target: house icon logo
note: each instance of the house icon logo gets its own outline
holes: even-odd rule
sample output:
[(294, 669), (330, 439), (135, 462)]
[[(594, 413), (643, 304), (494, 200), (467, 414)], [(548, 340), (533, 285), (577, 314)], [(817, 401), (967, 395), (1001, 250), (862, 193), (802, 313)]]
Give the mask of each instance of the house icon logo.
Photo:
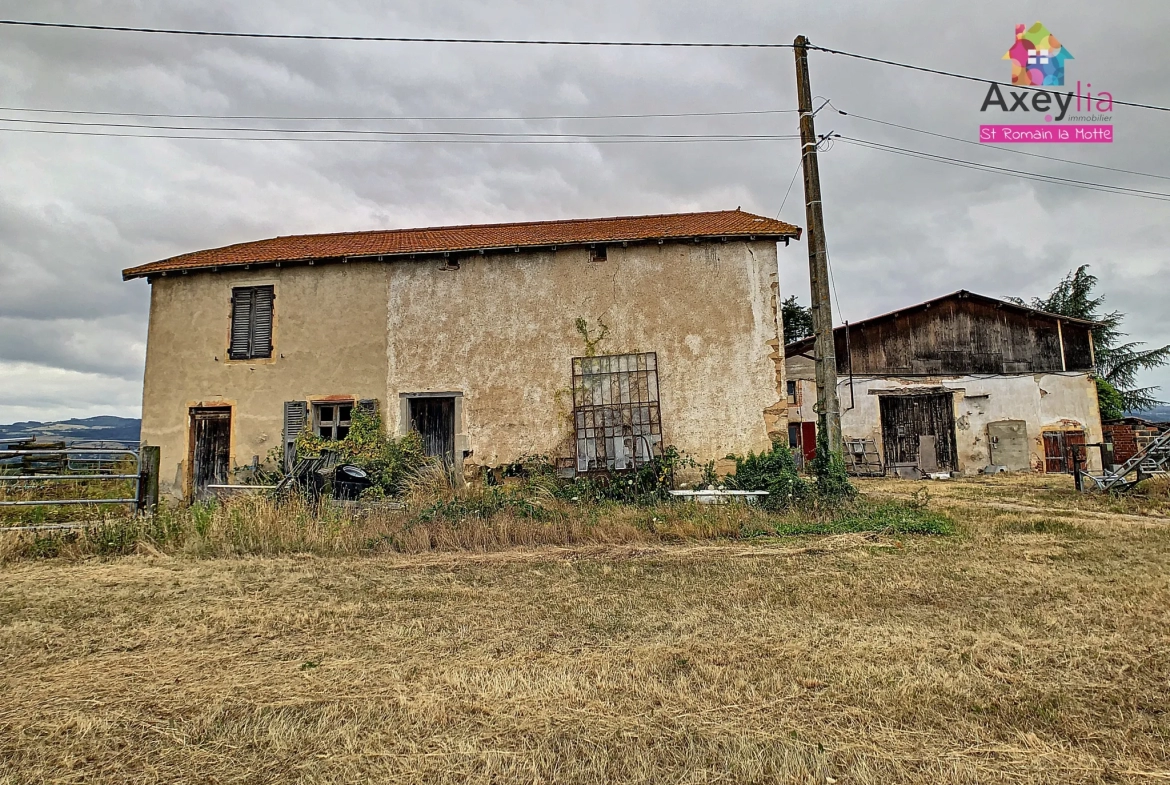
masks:
[(1012, 60), (1012, 84), (1025, 85), (1051, 85), (1060, 86), (1064, 85), (1064, 60), (1074, 58), (1048, 30), (1042, 23), (1037, 22), (1028, 29), (1022, 24), (1016, 25), (1016, 41), (1002, 59)]

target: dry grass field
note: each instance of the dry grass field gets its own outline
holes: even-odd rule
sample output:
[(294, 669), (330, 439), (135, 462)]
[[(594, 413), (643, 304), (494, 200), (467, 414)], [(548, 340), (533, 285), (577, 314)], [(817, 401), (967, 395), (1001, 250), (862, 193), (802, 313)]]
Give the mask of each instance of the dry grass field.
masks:
[[(1170, 497), (1121, 500), (1073, 496), (1068, 478), (1027, 478), (930, 483), (931, 504), (955, 518), (960, 533), (950, 537), (843, 534), (824, 537), (626, 543), (402, 554), (209, 558), (143, 552), (129, 557), (19, 560), (0, 565), (0, 783), (82, 782), (817, 783), (1170, 783)], [(861, 486), (873, 498), (908, 496), (925, 484), (875, 480)]]

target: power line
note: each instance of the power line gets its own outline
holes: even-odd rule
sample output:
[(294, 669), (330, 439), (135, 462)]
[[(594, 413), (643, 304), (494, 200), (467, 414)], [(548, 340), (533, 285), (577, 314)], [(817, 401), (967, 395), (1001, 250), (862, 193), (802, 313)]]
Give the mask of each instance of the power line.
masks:
[[(365, 143), (432, 144), (611, 144), (666, 143), (743, 142), (778, 141), (796, 139), (796, 135), (723, 136), (719, 135), (700, 135), (677, 137), (629, 137), (597, 135), (580, 138), (525, 138), (523, 134), (503, 135), (511, 138), (395, 138), (367, 137), (333, 138), (261, 136), (230, 136), (212, 135), (123, 133), (56, 129), (0, 127), (1, 132), (119, 138), (178, 139), (230, 141)], [(316, 133), (329, 134), (329, 130), (321, 130)], [(396, 136), (399, 132), (383, 132)], [(420, 132), (435, 137), (435, 133)]]
[(776, 219), (779, 219), (779, 216), (783, 209), (792, 190), (796, 178), (803, 166), (803, 158), (797, 161), (798, 162), (786, 191), (779, 209), (776, 215)]
[(388, 131), (373, 129), (299, 129), (243, 128), (236, 126), (225, 128), (209, 128), (205, 125), (148, 125), (141, 123), (99, 123), (88, 120), (49, 120), (0, 117), (0, 123), (28, 123), (38, 125), (59, 125), (84, 128), (134, 129), (168, 131), (200, 131), (260, 133), (341, 133), (359, 136), (458, 137), (494, 137), (571, 138), (590, 139), (595, 138), (664, 139), (751, 138), (772, 138), (776, 135), (738, 135), (734, 133), (564, 133), (537, 131)]
[(0, 25), (63, 29), (212, 37), (262, 39), (414, 43), (494, 44), (511, 45), (572, 46), (641, 47), (732, 48), (789, 49), (793, 44), (732, 42), (661, 42), (639, 41), (584, 41), (580, 40), (457, 38), (388, 36), (369, 36), (298, 34), (254, 33), (102, 25), (29, 21), (25, 20), (0, 20)]
[[(1020, 172), (1016, 170), (984, 163), (952, 158), (922, 151), (916, 151), (876, 142), (855, 139), (851, 141), (913, 153), (923, 156), (950, 162), (966, 164), (991, 170), (1013, 174), (1026, 175), (1042, 178), (1058, 182), (1085, 185), (1122, 191), (1131, 193), (1170, 198), (1170, 194), (1143, 190), (1103, 183), (1083, 181), (1035, 172)], [(844, 139), (851, 139), (848, 137), (840, 137)]]
[[(1052, 92), (1042, 87), (1023, 85), (1009, 84), (990, 79), (983, 78), (921, 66), (868, 56), (809, 44), (810, 49), (881, 64), (887, 65), (986, 84), (994, 84), (1016, 90), (1034, 90), (1042, 92)], [(1139, 103), (1113, 99), (1112, 104), (1169, 112), (1170, 107)]]
[(1146, 191), (1104, 183), (1098, 183), (1058, 177), (1035, 172), (1023, 172), (998, 166), (944, 156), (851, 137), (838, 135), (841, 140), (870, 148), (963, 167), (1055, 184), (1154, 199), (1162, 201), (1170, 200), (1170, 193)]
[[(258, 39), (381, 42), (561, 46), (646, 47), (790, 49), (794, 44), (760, 42), (686, 42), (538, 39), (515, 39), (331, 35), (309, 34), (254, 33), (49, 22), (22, 20), (0, 20), (0, 26), (139, 33), (191, 36)], [(1013, 85), (988, 79), (810, 44), (809, 49), (856, 59), (985, 84), (996, 84), (1014, 89), (1036, 90), (1050, 92), (1042, 87), (1027, 85)], [(1170, 112), (1170, 107), (1113, 99), (1112, 104)]]
[(842, 115), (852, 117), (874, 123), (977, 146), (984, 150), (989, 149), (1002, 152), (1109, 171), (1166, 180), (1170, 180), (1170, 176), (1093, 164), (1074, 160), (1055, 157), (999, 146), (986, 144), (962, 138), (939, 133), (843, 111), (834, 105), (833, 109)]
[(934, 154), (841, 135), (836, 137), (845, 142), (877, 150), (936, 162), (1031, 180), (1072, 187), (1162, 201), (1170, 201), (1170, 193), (1154, 192), (1107, 184), (1076, 180), (1033, 172), (1023, 172), (1012, 169)]
[[(96, 31), (145, 33), (171, 35), (254, 39), (426, 43), (560, 46), (719, 48), (778, 49), (792, 49), (794, 44), (758, 42), (691, 42), (531, 39), (516, 39), (329, 35), (311, 34), (254, 33), (49, 22), (23, 20), (0, 20), (0, 26), (7, 26)], [(1042, 87), (1027, 85), (1013, 85), (983, 78), (808, 44), (809, 49), (871, 62), (986, 84), (996, 84), (1014, 89), (1036, 90), (1050, 92)], [(1112, 104), (1170, 112), (1169, 107), (1113, 99)]]
[(177, 119), (239, 120), (306, 121), (525, 121), (550, 120), (635, 119), (674, 118), (766, 115), (797, 113), (797, 109), (781, 109), (667, 113), (572, 115), (535, 115), (506, 117), (500, 116), (302, 116), (256, 115), (177, 114), (29, 108), (25, 107), (0, 107), (0, 111), (32, 113)]

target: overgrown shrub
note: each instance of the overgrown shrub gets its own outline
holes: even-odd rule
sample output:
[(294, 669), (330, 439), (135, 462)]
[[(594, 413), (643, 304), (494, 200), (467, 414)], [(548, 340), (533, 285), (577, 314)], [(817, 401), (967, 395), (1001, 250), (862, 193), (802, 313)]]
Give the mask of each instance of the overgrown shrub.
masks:
[(595, 473), (557, 484), (555, 494), (561, 498), (572, 501), (589, 502), (612, 501), (640, 505), (654, 504), (671, 498), (669, 492), (673, 487), (675, 472), (681, 468), (693, 465), (694, 461), (672, 446), (667, 446), (661, 455), (631, 471)]
[(811, 492), (809, 485), (799, 473), (791, 449), (775, 441), (771, 450), (757, 454), (750, 452), (747, 457), (733, 456), (736, 464), (735, 474), (726, 478), (725, 485), (733, 489), (747, 491), (766, 491), (769, 495), (762, 498), (761, 504), (765, 509), (774, 510), (784, 509), (807, 500)]
[(502, 487), (486, 487), (479, 491), (465, 496), (456, 496), (435, 502), (420, 510), (415, 517), (420, 522), (444, 521), (457, 523), (470, 519), (487, 519), (501, 513), (509, 513), (519, 518), (542, 520), (547, 517), (545, 509), (529, 494), (521, 490), (517, 491)]
[(815, 489), (818, 501), (832, 502), (850, 499), (856, 496), (856, 490), (850, 481), (842, 455), (829, 450), (824, 418), (822, 418), (817, 433), (817, 446), (816, 457), (810, 463), (810, 470), (816, 478)]
[(296, 442), (296, 458), (317, 457), (326, 451), (337, 455), (339, 463), (352, 464), (365, 470), (373, 484), (372, 490), (383, 495), (396, 496), (402, 492), (408, 478), (433, 459), (426, 456), (422, 436), (413, 431), (398, 439), (391, 438), (384, 431), (380, 415), (376, 412), (371, 413), (355, 407), (352, 412), (350, 430), (344, 439), (337, 441), (323, 439), (307, 430), (302, 431)]

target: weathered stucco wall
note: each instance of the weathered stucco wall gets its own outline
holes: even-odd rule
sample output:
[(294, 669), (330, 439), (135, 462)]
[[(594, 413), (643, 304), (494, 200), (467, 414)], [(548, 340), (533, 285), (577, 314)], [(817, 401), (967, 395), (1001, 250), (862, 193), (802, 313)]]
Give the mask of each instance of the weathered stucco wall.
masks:
[[(447, 391), (463, 393), (462, 422), (455, 427), (465, 438), (468, 468), (501, 465), (527, 454), (571, 454), (571, 358), (585, 355), (586, 346), (574, 323), (584, 317), (595, 337), (603, 321), (609, 331), (596, 353), (657, 352), (664, 441), (704, 461), (769, 446), (769, 431), (763, 413), (782, 400), (783, 366), (776, 360), (780, 329), (776, 314), (776, 246), (774, 242), (609, 246), (605, 261), (590, 261), (588, 248), (461, 258), (458, 270), (439, 270), (434, 262), (391, 266), (387, 387), (390, 400), (408, 393)], [(786, 429), (783, 409), (770, 425), (779, 434)], [(392, 428), (406, 427), (395, 418)]]
[[(281, 446), (284, 402), (341, 395), (385, 400), (387, 266), (374, 263), (341, 264), (169, 276), (156, 279), (152, 285), (143, 404), (142, 439), (161, 448), (160, 491), (175, 496), (183, 496), (187, 479), (190, 406), (232, 406), (231, 449), (233, 466), (247, 466), (256, 455), (263, 463), (270, 449)], [(227, 360), (233, 286), (274, 285), (273, 359), (237, 361)]]
[[(704, 461), (769, 446), (769, 433), (784, 434), (786, 427), (774, 241), (610, 246), (605, 261), (591, 261), (588, 249), (462, 257), (456, 270), (432, 260), (327, 264), (159, 277), (153, 281), (143, 406), (143, 440), (162, 449), (162, 489), (182, 496), (187, 481), (190, 407), (232, 405), (232, 465), (243, 466), (282, 444), (283, 402), (339, 395), (379, 399), (388, 431), (401, 432), (399, 401), (403, 393), (456, 392), (462, 395), (456, 448), (469, 449), (468, 464), (494, 466), (536, 453), (568, 455), (571, 442), (571, 357), (585, 355), (585, 343), (574, 327), (577, 317), (586, 319), (595, 336), (601, 321), (610, 329), (597, 354), (657, 351), (664, 440)], [(275, 285), (273, 359), (227, 361), (232, 286)]]
[[(879, 400), (871, 391), (915, 387), (942, 387), (954, 391), (956, 439), (960, 472), (975, 474), (990, 463), (987, 427), (988, 423), (1006, 420), (1026, 421), (1032, 467), (1039, 472), (1044, 470), (1043, 431), (1084, 430), (1088, 443), (1103, 441), (1095, 382), (1090, 374), (1082, 372), (1069, 373), (901, 378), (895, 377), (854, 377), (852, 407), (848, 377), (841, 379), (838, 390), (842, 411), (842, 430), (845, 438), (869, 438), (875, 440), (879, 453), (883, 454)], [(815, 383), (810, 377), (811, 363), (802, 358), (790, 358), (787, 365), (790, 378), (798, 378), (805, 400), (815, 400)], [(1100, 470), (1100, 451), (1089, 449), (1090, 470)], [(803, 408), (789, 412), (794, 420), (805, 415)], [(806, 419), (816, 420), (810, 410)]]

